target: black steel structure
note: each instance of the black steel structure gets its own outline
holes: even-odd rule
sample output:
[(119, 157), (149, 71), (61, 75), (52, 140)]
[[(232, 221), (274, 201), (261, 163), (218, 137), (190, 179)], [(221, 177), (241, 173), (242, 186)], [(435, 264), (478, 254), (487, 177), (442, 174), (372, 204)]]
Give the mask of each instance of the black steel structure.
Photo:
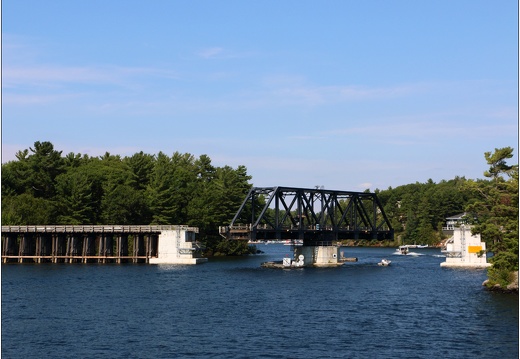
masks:
[(379, 200), (375, 193), (329, 190), (318, 188), (313, 189), (284, 187), (252, 187), (229, 226), (219, 228), (221, 235), (229, 239), (256, 240), (303, 240), (305, 245), (325, 244), (344, 239), (393, 240), (394, 232)]

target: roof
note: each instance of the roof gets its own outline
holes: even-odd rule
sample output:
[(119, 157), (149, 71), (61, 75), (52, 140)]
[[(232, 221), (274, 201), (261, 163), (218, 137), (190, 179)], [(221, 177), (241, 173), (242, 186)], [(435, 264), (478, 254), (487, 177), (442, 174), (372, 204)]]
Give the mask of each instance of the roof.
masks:
[(465, 212), (463, 213), (448, 217), (446, 217), (447, 220), (451, 220), (464, 219), (462, 218), (468, 214)]

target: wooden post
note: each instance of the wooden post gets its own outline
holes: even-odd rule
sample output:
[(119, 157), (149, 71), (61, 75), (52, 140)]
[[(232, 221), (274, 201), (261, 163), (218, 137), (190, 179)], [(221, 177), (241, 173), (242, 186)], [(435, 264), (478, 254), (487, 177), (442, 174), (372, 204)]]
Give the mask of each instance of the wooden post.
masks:
[[(113, 238), (113, 233), (106, 233), (104, 234), (105, 242), (105, 256), (109, 256), (112, 257), (114, 253), (113, 252), (113, 245), (114, 247)], [(108, 259), (105, 261), (113, 261)]]
[[(98, 253), (99, 257), (106, 256), (106, 249), (105, 236), (102, 234), (98, 236), (99, 241), (98, 248)], [(105, 263), (105, 259), (103, 258), (99, 258), (98, 261), (98, 263)]]
[(145, 246), (146, 258), (146, 262), (147, 264), (149, 260), (150, 250), (150, 236), (151, 235), (147, 234), (145, 236)]
[(138, 261), (137, 256), (139, 255), (139, 251), (141, 235), (137, 233), (132, 237), (134, 237), (133, 254), (133, 263), (138, 263)]
[(69, 233), (67, 237), (66, 252), (66, 256), (69, 257), (65, 259), (65, 262), (72, 263), (73, 263), (72, 258), (72, 256), (75, 238), (74, 240), (74, 235), (73, 233)]
[(128, 234), (126, 233), (122, 233), (118, 235), (117, 240), (117, 263), (123, 263), (123, 261), (127, 262), (128, 256)]
[(35, 236), (35, 256), (37, 256), (38, 257), (33, 260), (37, 263), (41, 263), (42, 242), (42, 234), (36, 233)]
[[(17, 247), (18, 234), (16, 233), (8, 233), (3, 235), (3, 237), (2, 256), (11, 256), (16, 254), (17, 250), (16, 245)], [(9, 259), (4, 257), (3, 259), (3, 263), (8, 263)]]
[(20, 243), (18, 257), (19, 255), (19, 263), (23, 263), (25, 260), (23, 257), (27, 255), (31, 255), (35, 252), (30, 248), (34, 246), (34, 233), (26, 232), (22, 234), (22, 235)]

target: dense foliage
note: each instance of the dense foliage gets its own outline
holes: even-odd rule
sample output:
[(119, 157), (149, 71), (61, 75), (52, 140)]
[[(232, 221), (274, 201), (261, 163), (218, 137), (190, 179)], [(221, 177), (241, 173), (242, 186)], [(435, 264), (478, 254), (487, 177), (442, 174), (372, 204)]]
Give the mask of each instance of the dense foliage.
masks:
[(494, 253), (491, 259), (493, 266), (488, 272), (489, 281), (488, 286), (498, 284), (503, 287), (512, 282), (512, 273), (519, 270), (518, 260), (519, 234), (518, 221), (519, 209), (518, 205), (519, 197), (519, 182), (518, 165), (507, 165), (506, 160), (513, 157), (513, 148), (507, 148), (495, 149), (495, 153), (485, 152), (485, 158), (490, 168), (484, 174), (489, 180), (468, 181), (466, 189), (474, 194), (474, 200), (467, 206), (467, 210), (474, 214), (470, 219), (474, 225), (473, 232), (480, 233), (490, 251)]
[[(185, 224), (198, 227), (201, 239), (211, 246), (216, 246), (219, 238), (218, 226), (229, 223), (251, 186), (248, 182), (251, 178), (243, 165), (235, 169), (228, 166), (216, 167), (211, 164), (211, 159), (204, 154), (197, 158), (190, 154), (174, 153), (171, 157), (163, 153), (152, 155), (141, 152), (125, 158), (107, 153), (99, 157), (70, 153), (64, 156), (49, 142), (35, 142), (34, 147), (16, 153), (17, 160), (2, 165), (2, 225), (62, 224)], [(242, 249), (234, 247), (230, 249), (233, 253), (240, 253)], [(219, 250), (226, 252), (225, 245), (220, 244)]]

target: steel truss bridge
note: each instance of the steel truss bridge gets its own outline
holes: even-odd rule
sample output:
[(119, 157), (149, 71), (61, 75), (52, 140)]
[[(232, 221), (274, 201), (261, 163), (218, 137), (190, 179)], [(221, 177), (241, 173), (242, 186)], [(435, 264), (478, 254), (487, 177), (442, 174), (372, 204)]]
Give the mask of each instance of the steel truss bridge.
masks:
[(329, 245), (333, 242), (346, 239), (393, 240), (394, 231), (388, 219), (378, 198), (375, 193), (328, 190), (318, 188), (312, 189), (285, 187), (252, 187), (229, 226), (220, 227), (220, 234), (229, 239), (257, 241), (278, 240), (303, 240), (304, 245)]

